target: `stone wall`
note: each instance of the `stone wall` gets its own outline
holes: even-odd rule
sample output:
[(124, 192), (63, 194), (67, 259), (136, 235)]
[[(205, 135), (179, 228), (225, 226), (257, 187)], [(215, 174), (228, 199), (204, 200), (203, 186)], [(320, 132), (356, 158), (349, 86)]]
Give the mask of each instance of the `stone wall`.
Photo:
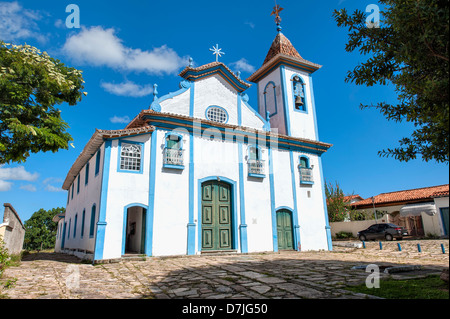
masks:
[(3, 222), (0, 226), (0, 237), (4, 242), (6, 247), (11, 255), (18, 254), (21, 252), (23, 245), (24, 240), (25, 230), (24, 226), (17, 213), (10, 203), (4, 203), (5, 210), (4, 211)]

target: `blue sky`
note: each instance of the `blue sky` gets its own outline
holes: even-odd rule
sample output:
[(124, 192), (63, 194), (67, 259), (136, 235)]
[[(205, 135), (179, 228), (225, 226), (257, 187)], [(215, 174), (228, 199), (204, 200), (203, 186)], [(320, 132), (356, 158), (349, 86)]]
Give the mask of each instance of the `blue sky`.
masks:
[[(143, 109), (148, 108), (152, 100), (153, 83), (157, 83), (160, 96), (178, 89), (179, 74), (191, 56), (197, 66), (216, 60), (208, 49), (218, 43), (226, 54), (219, 59), (235, 71), (241, 71), (244, 79), (260, 67), (276, 34), (274, 19), (270, 14), (274, 5), (274, 0), (231, 0), (223, 2), (202, 1), (84, 1), (24, 0), (20, 1), (0, 1), (0, 39), (17, 44), (29, 43), (70, 66), (83, 70), (87, 95), (77, 106), (61, 105), (62, 118), (69, 123), (74, 147), (54, 153), (33, 154), (26, 163), (0, 166), (0, 203), (11, 203), (24, 221), (41, 208), (65, 207), (67, 194), (61, 187), (68, 171), (96, 129), (120, 129)], [(283, 32), (305, 59), (324, 66), (313, 75), (320, 140), (335, 145), (323, 156), (324, 174), (327, 181), (339, 183), (346, 193), (360, 194), (364, 198), (384, 192), (445, 184), (449, 183), (448, 165), (418, 160), (402, 163), (390, 158), (381, 158), (376, 154), (380, 149), (396, 146), (401, 138), (409, 135), (413, 128), (410, 124), (389, 122), (376, 110), (360, 110), (359, 103), (395, 102), (396, 96), (392, 87), (382, 86), (368, 88), (344, 82), (347, 71), (366, 59), (357, 53), (346, 53), (347, 31), (337, 27), (332, 15), (334, 9), (363, 10), (375, 0), (323, 0), (319, 1), (279, 0), (278, 3), (286, 9), (281, 13)], [(73, 2), (79, 6), (81, 29), (66, 27), (66, 7)], [(256, 108), (256, 90), (254, 86), (248, 90), (251, 105)]]

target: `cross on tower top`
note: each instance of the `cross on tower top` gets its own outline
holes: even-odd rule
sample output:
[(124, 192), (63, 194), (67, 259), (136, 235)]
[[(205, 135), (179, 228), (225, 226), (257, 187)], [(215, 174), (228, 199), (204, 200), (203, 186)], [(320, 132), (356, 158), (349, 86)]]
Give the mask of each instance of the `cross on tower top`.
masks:
[(275, 21), (277, 25), (277, 31), (281, 32), (281, 27), (280, 25), (282, 20), (279, 14), (282, 10), (285, 10), (280, 5), (276, 4), (271, 14), (271, 16), (275, 15)]
[(218, 62), (218, 58), (222, 56), (223, 55), (225, 55), (225, 53), (221, 51), (223, 49), (219, 49), (219, 47), (217, 43), (216, 46), (210, 49), (209, 50), (213, 52), (213, 55), (216, 55), (216, 62)]

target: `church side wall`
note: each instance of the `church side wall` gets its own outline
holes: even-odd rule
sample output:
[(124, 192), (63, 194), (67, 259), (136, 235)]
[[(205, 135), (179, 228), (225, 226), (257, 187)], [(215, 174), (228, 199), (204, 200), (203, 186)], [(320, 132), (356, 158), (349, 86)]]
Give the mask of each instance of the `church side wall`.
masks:
[[(82, 257), (86, 254), (91, 254), (94, 250), (95, 238), (89, 236), (92, 207), (94, 204), (96, 207), (96, 222), (98, 219), (98, 212), (100, 197), (103, 171), (104, 151), (104, 143), (100, 148), (100, 168), (99, 173), (95, 176), (96, 156), (96, 152), (89, 161), (89, 174), (87, 186), (85, 183), (86, 171), (86, 164), (81, 170), (78, 177), (74, 179), (74, 187), (69, 187), (69, 197), (66, 209), (65, 218), (59, 221), (58, 226), (58, 230), (55, 247), (56, 252), (61, 251), (61, 246), (64, 224), (66, 224), (66, 228), (64, 242), (64, 247), (65, 251), (69, 252)], [(83, 238), (81, 236), (83, 211), (85, 211), (84, 230)], [(79, 187), (78, 192), (78, 178), (80, 178)], [(75, 215), (77, 223), (75, 230)]]

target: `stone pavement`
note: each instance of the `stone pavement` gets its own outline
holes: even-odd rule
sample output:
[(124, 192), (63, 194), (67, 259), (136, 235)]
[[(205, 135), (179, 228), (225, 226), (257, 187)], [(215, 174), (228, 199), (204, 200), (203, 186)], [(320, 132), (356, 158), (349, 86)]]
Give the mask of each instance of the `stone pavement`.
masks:
[[(379, 249), (378, 242), (367, 242), (366, 249), (346, 247), (347, 242), (335, 242), (334, 251), (265, 253), (241, 255), (190, 256), (163, 258), (149, 258), (145, 261), (123, 261), (116, 263), (94, 265), (82, 263), (75, 256), (52, 253), (35, 253), (24, 256), (20, 266), (7, 268), (1, 281), (5, 283), (8, 279), (12, 284), (9, 288), (0, 288), (0, 296), (15, 299), (108, 299), (153, 298), (157, 299), (184, 298), (242, 299), (295, 298), (331, 299), (338, 298), (369, 298), (365, 295), (352, 293), (344, 289), (346, 285), (364, 283), (369, 274), (362, 270), (350, 269), (358, 265), (376, 264), (380, 266), (405, 265), (422, 265), (426, 270), (439, 272), (449, 266), (449, 240), (383, 242), (383, 250)], [(417, 252), (417, 243), (421, 243), (422, 253)], [(402, 243), (402, 252), (398, 251), (397, 243)], [(443, 254), (440, 247), (441, 242), (447, 251)], [(381, 273), (382, 278), (390, 275)]]

